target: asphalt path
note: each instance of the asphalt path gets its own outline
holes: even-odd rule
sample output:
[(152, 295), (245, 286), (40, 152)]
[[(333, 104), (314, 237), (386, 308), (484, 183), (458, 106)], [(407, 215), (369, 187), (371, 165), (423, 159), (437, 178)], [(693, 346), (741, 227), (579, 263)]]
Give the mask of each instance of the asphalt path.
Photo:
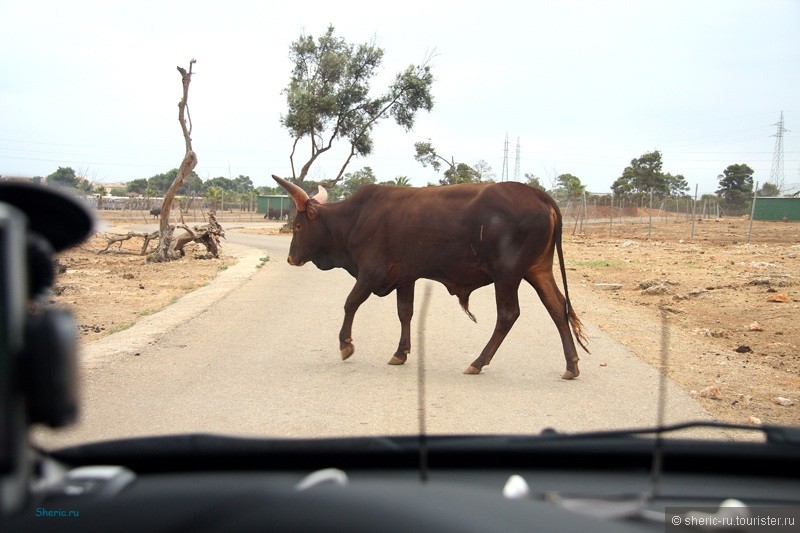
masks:
[[(442, 285), (422, 280), (417, 283), (411, 354), (405, 366), (386, 364), (396, 349), (400, 331), (394, 292), (383, 299), (372, 295), (357, 313), (353, 328), (355, 354), (345, 362), (340, 359), (338, 339), (344, 301), (355, 281), (342, 269), (323, 272), (310, 263), (298, 268), (286, 264), (290, 237), (252, 235), (228, 231), (229, 245), (242, 259), (211, 284), (130, 329), (88, 345), (83, 356), (82, 392), (84, 400), (80, 424), (61, 432), (36, 431), (38, 442), (46, 447), (133, 436), (180, 433), (206, 433), (277, 437), (310, 437), (415, 434), (419, 427), (418, 391), (420, 334), (424, 336), (425, 423), (429, 434), (536, 433), (545, 428), (571, 432), (656, 425), (660, 374), (592, 324), (585, 323), (592, 354), (581, 353), (581, 375), (571, 382), (560, 379), (566, 365), (556, 329), (532, 288), (523, 283), (520, 289), (521, 315), (491, 363), (478, 375), (462, 374), (489, 339), (495, 323), (494, 294), (492, 286), (474, 292), (469, 306), (479, 323), (472, 323)], [(712, 418), (698, 403), (670, 382), (665, 409), (667, 422)], [(425, 286), (430, 286), (429, 312), (423, 318), (420, 314)], [(261, 269), (255, 267), (266, 254), (269, 258)]]

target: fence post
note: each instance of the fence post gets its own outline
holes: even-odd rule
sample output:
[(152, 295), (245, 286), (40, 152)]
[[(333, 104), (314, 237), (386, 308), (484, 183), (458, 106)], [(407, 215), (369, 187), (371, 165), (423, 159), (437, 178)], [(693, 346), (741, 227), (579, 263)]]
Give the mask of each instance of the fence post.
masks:
[(690, 240), (693, 240), (694, 237), (695, 227), (696, 209), (698, 189), (698, 184), (696, 184), (696, 188), (695, 193), (694, 200), (692, 203), (692, 219), (691, 232), (691, 236)]
[(651, 187), (650, 191), (649, 206), (649, 220), (648, 237), (648, 241), (651, 237), (652, 229), (652, 219), (653, 197), (653, 190)]
[[(584, 189), (583, 194), (583, 217), (581, 223), (581, 232), (585, 234), (585, 233), (589, 232), (583, 228), (583, 227), (586, 222), (588, 213), (587, 212), (587, 204), (586, 193)], [(588, 228), (588, 223), (587, 225), (587, 230)]]
[(609, 212), (609, 238), (611, 237), (612, 231), (613, 219), (614, 197), (613, 193), (612, 192), (611, 200), (611, 204)]
[(757, 197), (758, 185), (758, 180), (755, 187), (752, 204), (750, 218), (748, 234), (748, 239), (747, 241), (749, 245), (751, 240), (753, 221), (756, 201)]

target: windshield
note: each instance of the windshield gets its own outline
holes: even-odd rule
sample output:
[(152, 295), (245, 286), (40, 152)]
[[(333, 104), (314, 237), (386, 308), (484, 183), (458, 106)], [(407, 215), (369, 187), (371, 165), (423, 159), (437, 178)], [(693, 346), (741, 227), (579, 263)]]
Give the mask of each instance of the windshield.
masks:
[[(71, 188), (98, 213), (97, 233), (82, 245), (59, 255), (54, 288), (41, 302), (73, 310), (81, 353), (81, 418), (65, 430), (36, 429), (35, 443), (47, 448), (126, 437), (194, 433), (289, 438), (417, 434), (423, 424), (429, 434), (537, 434), (547, 427), (566, 433), (643, 427), (694, 420), (799, 426), (800, 148), (797, 133), (798, 3), (757, 2), (519, 3), (442, 5), (410, 1), (395, 11), (355, 2), (289, 4), (276, 9), (256, 3), (5, 3), (0, 12), (7, 24), (0, 45), (0, 176)], [(695, 438), (748, 438), (698, 429)]]

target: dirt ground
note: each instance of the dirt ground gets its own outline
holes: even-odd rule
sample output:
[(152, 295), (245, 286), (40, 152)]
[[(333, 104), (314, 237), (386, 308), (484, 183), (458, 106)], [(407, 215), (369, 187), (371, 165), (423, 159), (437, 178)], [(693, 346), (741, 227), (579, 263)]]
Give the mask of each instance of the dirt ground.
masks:
[[(669, 323), (668, 375), (702, 403), (718, 419), (738, 423), (776, 423), (800, 425), (800, 223), (754, 222), (748, 245), (749, 221), (740, 219), (707, 219), (695, 224), (693, 237), (690, 221), (657, 220), (651, 230), (646, 217), (578, 226), (570, 218), (565, 221), (564, 246), (571, 299), (580, 317), (599, 326), (652, 365), (660, 366), (662, 309)], [(169, 264), (149, 264), (138, 254), (142, 239), (127, 240), (120, 250), (128, 253), (96, 254), (107, 244), (103, 236), (97, 236), (79, 248), (62, 254), (60, 261), (68, 270), (58, 276), (51, 302), (74, 309), (82, 344), (131, 326), (135, 321), (176, 301), (180, 296), (205, 284), (234, 261), (231, 257), (218, 260), (195, 259), (191, 249), (184, 260)], [(605, 364), (601, 354), (583, 354), (582, 368)], [(114, 233), (125, 233), (125, 224), (142, 222), (109, 217)], [(264, 233), (276, 230), (250, 229), (241, 231)]]
[[(647, 219), (623, 223), (585, 225), (583, 235), (565, 223), (564, 245), (572, 302), (581, 317), (595, 323), (652, 365), (660, 367), (662, 309), (669, 326), (668, 374), (719, 419), (736, 423), (777, 423), (800, 425), (800, 259), (800, 223), (754, 222), (748, 245), (749, 221), (740, 219), (709, 219), (696, 223), (692, 240), (691, 222), (660, 222), (650, 230)], [(602, 364), (602, 354), (582, 356), (583, 365)]]
[[(173, 303), (183, 295), (209, 283), (219, 272), (235, 262), (233, 258), (224, 256), (224, 240), (222, 244), (223, 256), (219, 259), (199, 259), (206, 251), (204, 246), (197, 244), (186, 245), (186, 255), (182, 260), (170, 263), (147, 263), (145, 257), (140, 254), (144, 240), (138, 237), (110, 246), (108, 253), (97, 254), (108, 245), (104, 234), (126, 234), (128, 230), (123, 221), (112, 219), (105, 221), (109, 226), (78, 247), (60, 254), (58, 261), (67, 270), (57, 275), (49, 303), (71, 308), (77, 322), (79, 343), (83, 344), (128, 328), (142, 317), (156, 312)], [(183, 232), (178, 230), (176, 236)]]

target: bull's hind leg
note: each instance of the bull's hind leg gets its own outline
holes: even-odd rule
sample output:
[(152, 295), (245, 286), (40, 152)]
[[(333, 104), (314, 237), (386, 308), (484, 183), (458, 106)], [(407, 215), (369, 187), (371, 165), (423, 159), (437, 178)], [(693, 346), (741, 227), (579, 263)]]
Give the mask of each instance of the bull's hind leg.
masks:
[(566, 301), (559, 289), (551, 272), (544, 272), (530, 271), (523, 277), (536, 291), (555, 324), (560, 336), (566, 361), (566, 370), (562, 376), (563, 379), (572, 379), (579, 375), (578, 362), (579, 358), (576, 350), (567, 316)]
[(495, 287), (497, 311), (497, 319), (494, 331), (489, 341), (477, 359), (465, 370), (463, 374), (478, 374), (484, 366), (489, 364), (494, 355), (520, 314), (518, 291), (520, 280), (513, 282), (495, 282)]
[(397, 351), (395, 353), (389, 361), (389, 365), (401, 365), (405, 363), (411, 348), (410, 335), (410, 325), (413, 314), (414, 294), (414, 282), (399, 286), (396, 290), (397, 292), (397, 307), (398, 315), (401, 325), (401, 335)]

